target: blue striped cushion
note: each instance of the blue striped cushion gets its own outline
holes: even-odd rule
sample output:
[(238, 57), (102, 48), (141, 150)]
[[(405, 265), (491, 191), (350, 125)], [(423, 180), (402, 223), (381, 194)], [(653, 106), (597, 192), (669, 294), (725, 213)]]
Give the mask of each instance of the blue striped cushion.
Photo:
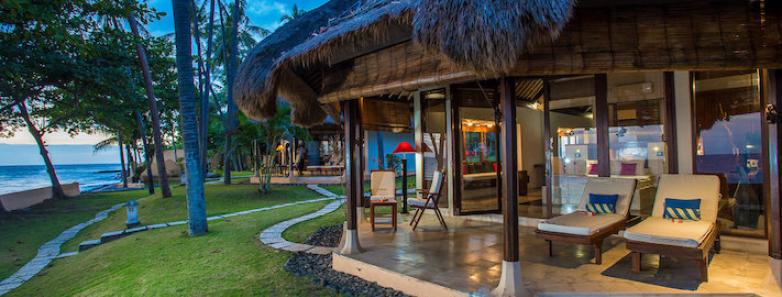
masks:
[(586, 205), (586, 210), (593, 213), (598, 214), (608, 214), (616, 212), (616, 205), (618, 198), (618, 194), (598, 194), (590, 193), (588, 202)]
[(666, 198), (664, 205), (664, 210), (663, 217), (667, 219), (692, 220), (697, 221), (701, 220), (701, 211), (700, 209), (701, 199), (687, 199), (689, 200), (680, 199)]

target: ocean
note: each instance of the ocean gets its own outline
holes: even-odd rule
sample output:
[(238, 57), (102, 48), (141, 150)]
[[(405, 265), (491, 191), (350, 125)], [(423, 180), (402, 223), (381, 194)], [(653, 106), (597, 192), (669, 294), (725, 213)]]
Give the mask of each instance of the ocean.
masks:
[[(62, 184), (76, 182), (80, 182), (80, 187), (82, 192), (90, 191), (101, 187), (107, 185), (115, 184), (121, 182), (121, 176), (120, 171), (122, 167), (118, 164), (91, 164), (87, 165), (55, 165), (55, 169), (60, 181)], [(41, 165), (24, 165), (22, 166), (0, 166), (0, 194), (15, 192), (23, 190), (46, 187), (51, 185), (45, 166)]]

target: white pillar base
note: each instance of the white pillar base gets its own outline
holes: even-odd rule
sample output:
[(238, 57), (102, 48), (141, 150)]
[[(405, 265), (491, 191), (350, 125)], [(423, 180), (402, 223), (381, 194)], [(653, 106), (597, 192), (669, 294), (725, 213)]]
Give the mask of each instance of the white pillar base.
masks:
[(343, 226), (343, 234), (338, 249), (340, 254), (347, 255), (354, 254), (358, 254), (362, 252), (361, 247), (359, 243), (359, 239), (357, 230), (347, 230), (347, 221)]
[(769, 256), (769, 264), (770, 270), (769, 279), (769, 283), (778, 287), (782, 289), (782, 259), (776, 259)]
[(529, 297), (534, 296), (534, 293), (527, 289), (523, 284), (520, 263), (518, 262), (512, 262), (502, 261), (502, 271), (500, 280), (498, 286), (492, 292), (492, 296), (503, 297)]
[(364, 208), (360, 206), (359, 206), (357, 207), (356, 208), (356, 214), (357, 222), (359, 223), (365, 220), (364, 212)]

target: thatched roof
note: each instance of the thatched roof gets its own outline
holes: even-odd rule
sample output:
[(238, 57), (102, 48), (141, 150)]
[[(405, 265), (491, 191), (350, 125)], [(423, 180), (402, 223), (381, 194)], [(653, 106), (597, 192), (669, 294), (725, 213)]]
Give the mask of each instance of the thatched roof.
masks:
[[(456, 64), (484, 76), (497, 76), (508, 72), (514, 66), (514, 60), (537, 42), (555, 37), (570, 18), (575, 0), (357, 0), (332, 0), (321, 7), (285, 25), (261, 42), (248, 56), (240, 67), (235, 84), (235, 99), (240, 109), (250, 117), (258, 119), (267, 118), (274, 114), (274, 100), (278, 95), (293, 104), (293, 122), (305, 126), (320, 123), (327, 115), (318, 101), (319, 86), (312, 86), (312, 80), (303, 78), (307, 73), (301, 69), (332, 65), (413, 38), (416, 44), (429, 51), (440, 53)], [(309, 33), (328, 23), (328, 18), (339, 17), (320, 34), (308, 38), (301, 32)]]

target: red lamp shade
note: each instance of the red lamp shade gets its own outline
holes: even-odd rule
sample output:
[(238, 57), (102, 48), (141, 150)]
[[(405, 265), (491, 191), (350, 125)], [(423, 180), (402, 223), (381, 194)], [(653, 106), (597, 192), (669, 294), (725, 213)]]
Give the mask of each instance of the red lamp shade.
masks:
[(405, 141), (399, 143), (392, 153), (395, 154), (401, 154), (414, 153), (416, 152), (412, 145), (409, 143)]

